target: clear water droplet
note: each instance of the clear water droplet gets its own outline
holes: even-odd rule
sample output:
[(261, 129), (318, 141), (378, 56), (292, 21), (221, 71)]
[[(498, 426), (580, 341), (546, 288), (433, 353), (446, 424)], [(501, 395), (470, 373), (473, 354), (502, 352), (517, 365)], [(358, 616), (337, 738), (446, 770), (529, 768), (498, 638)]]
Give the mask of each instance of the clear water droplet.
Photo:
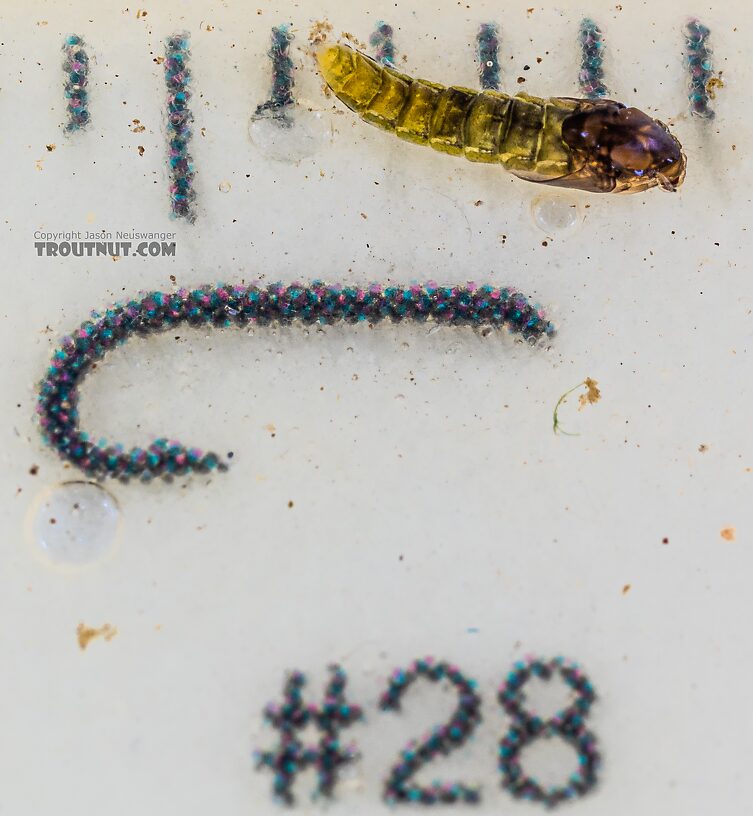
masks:
[(107, 491), (95, 483), (82, 481), (73, 481), (57, 485), (43, 493), (35, 505), (32, 526), (33, 540), (43, 558), (55, 565), (79, 567), (94, 563), (106, 555), (115, 545), (121, 520), (121, 511), (114, 497)]
[(534, 222), (543, 232), (552, 237), (565, 237), (574, 231), (583, 219), (581, 207), (577, 199), (568, 196), (544, 194), (536, 198), (532, 203), (532, 214)]
[(286, 108), (283, 114), (273, 115), (269, 113), (252, 117), (249, 126), (249, 134), (252, 142), (263, 155), (272, 160), (293, 164), (311, 156), (331, 138), (330, 120), (322, 112), (308, 109), (297, 103)]

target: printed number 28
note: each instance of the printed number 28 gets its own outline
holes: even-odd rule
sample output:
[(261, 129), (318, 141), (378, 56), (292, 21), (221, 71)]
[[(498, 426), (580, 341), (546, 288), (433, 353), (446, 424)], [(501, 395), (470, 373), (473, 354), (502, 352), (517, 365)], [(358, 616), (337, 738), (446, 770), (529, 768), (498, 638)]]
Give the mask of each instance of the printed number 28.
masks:
[[(511, 720), (510, 728), (500, 742), (498, 762), (503, 785), (513, 796), (539, 802), (550, 807), (585, 794), (595, 786), (600, 762), (595, 737), (585, 729), (585, 720), (595, 697), (593, 686), (577, 665), (558, 657), (547, 661), (535, 658), (516, 663), (498, 691), (498, 699)], [(429, 786), (421, 786), (412, 781), (415, 774), (438, 755), (446, 755), (464, 744), (481, 720), (481, 699), (476, 691), (476, 682), (467, 678), (452, 664), (425, 659), (415, 661), (405, 670), (399, 669), (394, 672), (380, 701), (382, 710), (400, 711), (402, 696), (419, 677), (434, 682), (448, 680), (458, 693), (458, 704), (449, 721), (433, 728), (429, 736), (422, 740), (411, 740), (401, 752), (385, 783), (384, 797), (389, 803), (412, 802), (427, 804), (463, 802), (474, 803), (481, 801), (479, 788), (458, 782), (436, 782)], [(578, 768), (564, 785), (546, 788), (524, 772), (520, 762), (520, 753), (524, 747), (540, 737), (548, 738), (558, 736), (575, 749), (579, 760)], [(574, 703), (545, 720), (525, 707), (524, 685), (532, 676), (547, 681), (557, 676), (575, 693)]]

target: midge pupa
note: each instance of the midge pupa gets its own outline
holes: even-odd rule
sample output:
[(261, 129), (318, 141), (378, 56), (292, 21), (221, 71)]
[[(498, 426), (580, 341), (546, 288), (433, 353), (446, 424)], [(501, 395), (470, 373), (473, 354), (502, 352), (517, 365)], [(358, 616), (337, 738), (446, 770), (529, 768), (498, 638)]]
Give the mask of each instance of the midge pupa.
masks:
[(347, 46), (326, 44), (316, 52), (322, 76), (337, 97), (364, 120), (405, 140), (477, 162), (500, 164), (517, 177), (535, 182), (596, 192), (638, 192), (657, 186), (674, 192), (684, 180), (686, 161), (680, 144), (664, 124), (639, 110), (611, 100), (556, 97), (544, 99), (521, 93), (514, 96), (490, 90), (480, 92), (461, 87), (447, 87), (425, 80), (411, 78)]

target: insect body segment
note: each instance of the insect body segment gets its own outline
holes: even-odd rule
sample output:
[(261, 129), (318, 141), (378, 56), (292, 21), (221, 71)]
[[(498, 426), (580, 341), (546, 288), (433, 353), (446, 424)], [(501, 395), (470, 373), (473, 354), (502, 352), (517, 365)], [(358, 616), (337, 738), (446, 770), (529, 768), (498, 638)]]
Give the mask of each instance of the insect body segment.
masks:
[[(461, 87), (449, 87), (410, 77), (345, 45), (326, 45), (317, 53), (322, 76), (340, 100), (366, 121), (405, 140), (473, 161), (500, 164), (514, 174), (528, 180), (601, 192), (645, 189), (660, 184), (669, 190), (678, 186), (684, 175), (684, 159), (679, 144), (663, 124), (634, 109), (606, 100), (591, 101), (567, 98), (542, 99), (524, 94), (512, 96), (491, 90), (480, 92)], [(593, 126), (595, 132), (573, 127), (584, 122)]]
[(329, 46), (318, 55), (324, 78), (338, 97), (366, 121), (411, 142), (430, 146), (438, 151), (452, 155), (462, 155), (472, 161), (502, 164), (513, 172), (564, 175), (573, 169), (568, 152), (561, 139), (561, 120), (575, 109), (575, 105), (558, 100), (549, 102), (522, 95), (513, 97), (494, 91), (481, 93), (462, 87), (447, 87), (405, 75), (387, 66), (380, 65), (366, 55), (345, 46)]

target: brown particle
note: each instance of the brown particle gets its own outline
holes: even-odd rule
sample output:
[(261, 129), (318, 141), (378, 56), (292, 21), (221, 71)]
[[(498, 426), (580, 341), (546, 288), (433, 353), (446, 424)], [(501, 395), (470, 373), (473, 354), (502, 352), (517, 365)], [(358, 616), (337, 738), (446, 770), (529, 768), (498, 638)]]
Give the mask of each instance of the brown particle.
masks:
[(631, 590), (631, 584), (628, 583), (623, 586), (622, 590), (622, 594), (625, 595)]
[(699, 453), (704, 453), (709, 450), (708, 449), (708, 445), (701, 443), (698, 448)]
[(294, 507), (294, 503), (291, 499), (290, 501), (289, 499), (287, 507), (292, 509)]
[(142, 156), (144, 155), (145, 149), (143, 146), (139, 145), (137, 148), (139, 155)]
[(49, 522), (51, 525), (55, 525), (57, 522), (55, 518), (53, 517), (54, 518), (50, 518)]
[(589, 404), (594, 404), (600, 400), (601, 396), (597, 381), (587, 377), (582, 384), (587, 388), (586, 393), (579, 396), (579, 410)]
[(359, 48), (364, 51), (366, 51), (368, 47), (366, 43), (358, 40), (352, 33), (345, 31), (341, 32), (341, 38), (351, 42)]
[(316, 21), (310, 29), (308, 38), (309, 44), (314, 45), (325, 42), (329, 33), (333, 30), (333, 26), (328, 21), (324, 20), (322, 21)]
[(709, 96), (712, 100), (716, 98), (715, 93), (717, 89), (723, 88), (725, 84), (721, 77), (711, 77), (706, 84), (706, 90)]
[(662, 540), (662, 544), (667, 545), (669, 544), (669, 539), (668, 537), (664, 537)]
[(112, 640), (118, 633), (117, 629), (108, 623), (98, 628), (88, 627), (82, 622), (77, 627), (76, 632), (79, 646), (82, 651), (86, 649), (90, 642), (97, 637), (102, 637), (106, 641)]
[(474, 206), (477, 207), (478, 207), (484, 204), (483, 200), (479, 199), (474, 202)]
[(47, 144), (46, 147), (47, 151), (50, 152), (54, 151), (56, 148), (56, 144), (52, 143), (51, 144)]
[(733, 527), (725, 527), (719, 532), (722, 538), (727, 541), (734, 541), (736, 537), (736, 529)]
[(526, 9), (527, 14), (530, 15), (534, 12), (535, 8), (533, 7)]
[(138, 9), (136, 14), (136, 18), (139, 19), (143, 18), (143, 17), (147, 16), (148, 12), (147, 11), (142, 9)]
[(524, 77), (520, 76), (517, 79), (517, 83), (520, 84), (525, 83), (526, 81), (526, 79)]
[(360, 212), (360, 215), (362, 219), (367, 220), (368, 217), (366, 213), (362, 212)]
[(29, 472), (30, 475), (35, 476), (38, 474), (39, 470), (39, 466), (35, 464), (30, 467)]
[(548, 242), (546, 240), (542, 241), (542, 247), (546, 247), (548, 246)]
[(163, 63), (165, 59), (166, 58), (162, 56), (158, 56), (153, 58), (153, 62), (159, 65)]
[(132, 132), (136, 133), (145, 132), (145, 126), (141, 123), (139, 119), (133, 119), (132, 121), (133, 127), (131, 128)]
[(169, 278), (172, 283), (176, 283), (176, 276), (174, 275), (170, 275)]
[(536, 60), (539, 65), (542, 61), (542, 57), (537, 57)]

